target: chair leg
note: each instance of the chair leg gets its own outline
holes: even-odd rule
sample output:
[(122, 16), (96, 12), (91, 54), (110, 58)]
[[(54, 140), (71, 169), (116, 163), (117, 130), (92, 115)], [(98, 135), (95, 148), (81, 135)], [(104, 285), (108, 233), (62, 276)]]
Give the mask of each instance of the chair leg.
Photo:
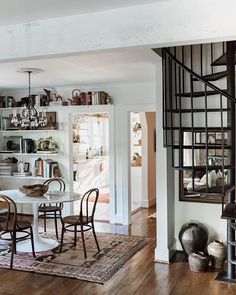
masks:
[(92, 223), (92, 230), (95, 241), (97, 246), (98, 252), (100, 252), (100, 249), (97, 239), (94, 226), (94, 224), (92, 221), (91, 225)]
[(31, 239), (32, 251), (32, 253), (34, 258), (36, 258), (34, 244), (34, 240), (32, 226), (30, 228)]
[[(13, 242), (13, 234), (14, 233), (10, 232), (11, 239)], [(16, 246), (14, 249), (14, 254), (16, 254)]]
[(77, 227), (75, 224), (74, 229), (74, 246), (76, 246), (77, 242)]
[(54, 212), (54, 216), (55, 226), (56, 236), (58, 240), (58, 233), (57, 220), (57, 214), (58, 213)]
[(17, 254), (16, 247), (16, 232), (14, 233), (13, 234), (14, 248), (14, 254)]
[(10, 268), (11, 270), (13, 267), (13, 261), (14, 255), (16, 251), (16, 233), (13, 233), (12, 238), (11, 253)]
[(60, 251), (59, 251), (61, 254), (62, 250), (64, 236), (65, 226), (64, 228), (64, 223), (62, 223), (62, 227), (61, 236), (61, 240)]
[(83, 225), (81, 222), (81, 234), (83, 247), (85, 260), (87, 257), (85, 244), (84, 233), (83, 229)]
[(44, 232), (46, 232), (46, 212), (44, 212), (44, 218), (43, 216), (44, 220)]

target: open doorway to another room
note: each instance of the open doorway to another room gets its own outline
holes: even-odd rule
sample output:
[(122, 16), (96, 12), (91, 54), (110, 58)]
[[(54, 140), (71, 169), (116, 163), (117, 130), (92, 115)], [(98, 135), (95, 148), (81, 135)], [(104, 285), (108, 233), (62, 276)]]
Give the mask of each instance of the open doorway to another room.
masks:
[[(130, 159), (131, 163), (130, 168), (130, 178), (131, 207), (131, 214), (135, 213), (142, 208), (150, 208), (155, 206), (156, 202), (156, 112), (130, 112)], [(156, 213), (152, 212), (154, 218)]]
[[(90, 189), (95, 187), (99, 189), (99, 196), (95, 213), (95, 220), (100, 221), (110, 221), (109, 213), (110, 194), (109, 183), (109, 117), (108, 113), (78, 113), (72, 115), (73, 143), (73, 190), (74, 192), (83, 194)], [(74, 212), (79, 212), (80, 202), (74, 202)], [(93, 205), (94, 199), (91, 199), (91, 206)]]

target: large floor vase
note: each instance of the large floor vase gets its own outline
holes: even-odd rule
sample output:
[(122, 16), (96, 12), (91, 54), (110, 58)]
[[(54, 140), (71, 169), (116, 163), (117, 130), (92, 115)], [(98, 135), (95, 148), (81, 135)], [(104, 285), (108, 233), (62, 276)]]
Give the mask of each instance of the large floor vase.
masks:
[(179, 239), (183, 249), (186, 255), (189, 255), (190, 253), (197, 252), (204, 252), (207, 243), (208, 237), (208, 233), (206, 229), (201, 225), (197, 223), (188, 223), (183, 225), (180, 231), (179, 235)]

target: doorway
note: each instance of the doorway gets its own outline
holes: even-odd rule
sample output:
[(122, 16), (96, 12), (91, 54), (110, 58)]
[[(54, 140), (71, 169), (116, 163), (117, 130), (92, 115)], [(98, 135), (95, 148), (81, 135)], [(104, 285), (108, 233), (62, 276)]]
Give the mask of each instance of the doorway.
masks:
[(130, 112), (129, 116), (130, 128), (130, 152), (129, 150), (130, 158), (129, 181), (130, 193), (131, 197), (130, 198), (131, 204), (130, 208), (131, 214), (135, 214), (135, 213), (142, 208), (150, 208), (156, 205), (156, 200), (156, 112)]
[[(105, 112), (101, 112), (97, 113), (93, 112), (94, 113), (74, 113), (72, 116), (72, 121), (73, 153), (73, 190), (74, 192), (83, 194), (90, 189), (95, 187), (99, 189), (99, 196), (95, 213), (95, 221), (110, 221), (110, 195), (109, 162), (109, 156), (110, 152), (109, 143), (109, 114)], [(79, 212), (80, 202), (74, 202), (74, 212)], [(92, 206), (95, 200), (91, 199), (90, 205)]]

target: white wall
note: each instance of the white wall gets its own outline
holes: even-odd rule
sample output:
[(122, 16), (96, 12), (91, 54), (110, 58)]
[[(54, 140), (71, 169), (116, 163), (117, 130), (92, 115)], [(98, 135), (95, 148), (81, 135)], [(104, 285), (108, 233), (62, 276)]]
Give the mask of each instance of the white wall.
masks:
[[(215, 240), (215, 239), (220, 240), (226, 242), (227, 226), (226, 220), (221, 220), (221, 205), (219, 204), (194, 203), (188, 202), (179, 202), (178, 185), (175, 186), (175, 232), (176, 244), (175, 246), (177, 250), (182, 250), (180, 243), (178, 238), (179, 232), (183, 224), (191, 221), (203, 223), (207, 227), (209, 234), (209, 242)], [(178, 176), (176, 172), (175, 180), (176, 184), (178, 183)]]

